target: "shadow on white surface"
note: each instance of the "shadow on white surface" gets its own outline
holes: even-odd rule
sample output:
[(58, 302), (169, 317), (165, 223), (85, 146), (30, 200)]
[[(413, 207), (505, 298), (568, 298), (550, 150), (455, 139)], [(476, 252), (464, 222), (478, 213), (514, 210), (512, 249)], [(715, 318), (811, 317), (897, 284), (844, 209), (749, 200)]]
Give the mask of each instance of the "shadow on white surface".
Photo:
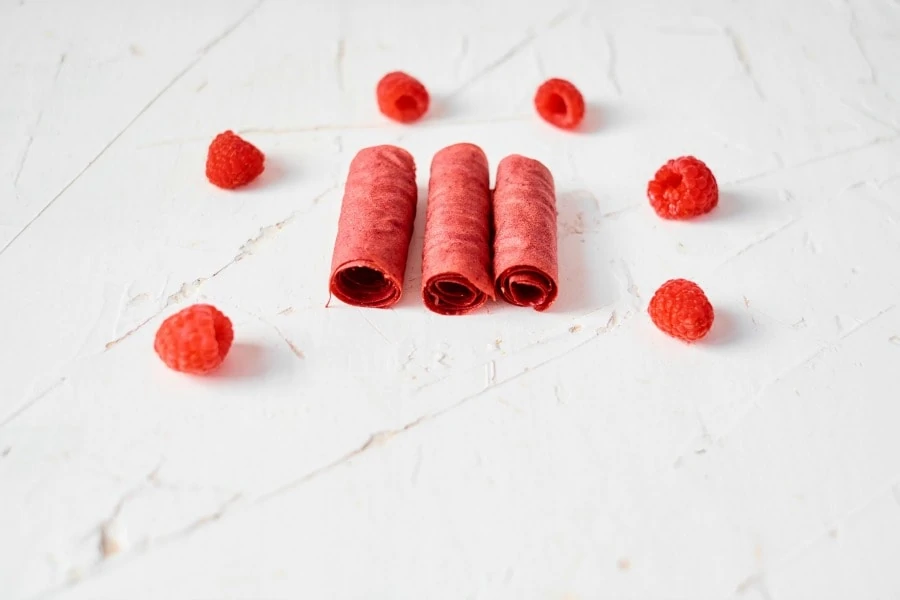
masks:
[(591, 134), (616, 127), (619, 121), (617, 117), (617, 109), (610, 106), (605, 106), (597, 102), (587, 102), (585, 108), (585, 115), (583, 121), (576, 131), (576, 133), (585, 134)]
[(715, 316), (713, 325), (706, 338), (699, 343), (709, 346), (723, 346), (735, 344), (740, 342), (742, 338), (746, 339), (749, 334), (747, 331), (741, 332), (740, 328), (739, 318), (737, 314), (728, 308), (715, 308)]
[(212, 374), (213, 377), (223, 379), (239, 379), (260, 378), (266, 375), (269, 369), (266, 359), (267, 350), (265, 346), (253, 343), (236, 343), (232, 347), (228, 355), (220, 368)]
[[(559, 275), (559, 290), (556, 303), (548, 310), (559, 313), (585, 313), (604, 305), (599, 299), (592, 298), (587, 285), (605, 277), (606, 272), (596, 272), (589, 275), (586, 257), (586, 245), (583, 238), (579, 236), (569, 235), (560, 240), (558, 249)], [(610, 281), (603, 281), (600, 285), (608, 290), (612, 287)], [(590, 282), (586, 281), (590, 277)]]
[(729, 190), (720, 190), (720, 193), (718, 205), (711, 212), (696, 218), (693, 222), (700, 223), (714, 223), (726, 221), (734, 219), (743, 219), (755, 212), (765, 209), (764, 205), (755, 198), (753, 194), (745, 191)]
[(423, 120), (433, 121), (450, 120), (456, 117), (464, 117), (468, 114), (471, 117), (471, 107), (466, 107), (457, 99), (451, 96), (441, 95), (431, 95), (429, 111), (425, 114)]
[(609, 265), (614, 255), (608, 245), (608, 238), (597, 234), (597, 208), (595, 196), (587, 190), (569, 190), (559, 193), (557, 198), (558, 218), (558, 274), (559, 294), (555, 303), (548, 311), (555, 313), (575, 313), (582, 314), (616, 303), (618, 287)]
[[(422, 275), (422, 257), (424, 241), (425, 221), (427, 202), (427, 185), (417, 187), (417, 208), (413, 233), (408, 250), (406, 268), (401, 299), (394, 308), (423, 307), (420, 290)], [(423, 168), (417, 165), (417, 169)], [(430, 158), (428, 164), (430, 169)]]
[(243, 191), (254, 192), (258, 190), (276, 188), (298, 177), (299, 171), (299, 166), (295, 164), (289, 165), (277, 156), (273, 156), (266, 154), (264, 171), (258, 178), (243, 188), (239, 188), (239, 191)]

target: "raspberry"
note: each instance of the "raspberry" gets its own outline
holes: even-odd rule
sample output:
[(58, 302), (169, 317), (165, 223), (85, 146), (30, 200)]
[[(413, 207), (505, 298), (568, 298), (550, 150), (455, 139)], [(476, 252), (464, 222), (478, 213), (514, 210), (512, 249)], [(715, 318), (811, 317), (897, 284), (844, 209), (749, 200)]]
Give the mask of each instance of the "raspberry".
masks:
[(399, 71), (386, 74), (378, 83), (376, 91), (377, 100), (380, 111), (386, 116), (402, 123), (411, 123), (423, 116), (429, 107), (429, 95), (423, 84), (408, 74)]
[(206, 168), (206, 175), (210, 182), (219, 187), (227, 189), (233, 189), (248, 184), (259, 176), (264, 171), (264, 154), (254, 146), (229, 130), (216, 136), (209, 147)]
[(573, 84), (566, 80), (554, 78), (546, 81), (538, 88), (534, 101), (537, 111), (544, 120), (559, 128), (566, 129), (574, 129), (581, 123), (585, 112), (585, 104), (582, 94)]
[(188, 307), (168, 317), (161, 325), (155, 337), (154, 349), (166, 365), (174, 370), (194, 374), (205, 374), (215, 369), (222, 363), (232, 344), (234, 335), (231, 320), (214, 307), (207, 304), (197, 304)]
[(648, 184), (648, 197), (655, 212), (662, 218), (679, 220), (692, 218), (709, 212), (718, 204), (718, 188), (716, 180), (709, 168), (700, 160), (690, 155), (670, 160), (657, 171), (654, 177)]
[(691, 343), (702, 338), (709, 332), (714, 320), (714, 310), (703, 291), (696, 283), (682, 279), (674, 279), (666, 282), (657, 290), (650, 302), (648, 312), (655, 325), (666, 334)]

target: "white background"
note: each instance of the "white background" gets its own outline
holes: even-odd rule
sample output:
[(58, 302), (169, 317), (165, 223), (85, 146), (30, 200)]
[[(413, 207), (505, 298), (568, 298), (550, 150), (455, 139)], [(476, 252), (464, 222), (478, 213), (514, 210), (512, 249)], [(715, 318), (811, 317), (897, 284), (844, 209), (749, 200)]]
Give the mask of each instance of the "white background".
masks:
[[(573, 2), (403, 0), (399, 2), (0, 0), (0, 599), (184, 598), (545, 599), (897, 599), (900, 589), (900, 6), (897, 0)], [(468, 317), (441, 317), (424, 310), (419, 295), (424, 196), (430, 159), (439, 148), (464, 140), (482, 145), (493, 166), (513, 151), (537, 158), (553, 170), (558, 188), (561, 288), (558, 303), (546, 314), (497, 304)], [(379, 143), (399, 143), (417, 158), (420, 204), (403, 301), (393, 310), (325, 309), (330, 259), (346, 168), (358, 148)], [(195, 301), (211, 301), (234, 320), (237, 342), (219, 374), (195, 379), (167, 370), (151, 349), (161, 319)], [(708, 163), (721, 183), (721, 206), (709, 216), (685, 224), (657, 219), (646, 199), (646, 182), (666, 159), (692, 153)], [(693, 278), (706, 290), (718, 314), (708, 340), (690, 347), (661, 335), (645, 315), (656, 286), (673, 277)], [(267, 153), (267, 172), (248, 189), (229, 193), (211, 186), (202, 173), (208, 142), (223, 129), (234, 129)], [(415, 126), (394, 125), (377, 113), (373, 88), (382, 74), (399, 68), (421, 78), (433, 95), (433, 110)], [(535, 87), (551, 75), (572, 79), (590, 102), (585, 132), (553, 130), (533, 113)]]

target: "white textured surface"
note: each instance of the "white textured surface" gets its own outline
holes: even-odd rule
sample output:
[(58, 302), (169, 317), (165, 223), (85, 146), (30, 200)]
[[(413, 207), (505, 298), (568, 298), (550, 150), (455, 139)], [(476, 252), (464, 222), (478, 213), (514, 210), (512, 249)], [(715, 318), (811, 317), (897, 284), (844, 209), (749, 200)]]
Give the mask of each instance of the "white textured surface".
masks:
[[(207, 598), (822, 599), (900, 598), (900, 8), (897, 0), (558, 3), (413, 0), (398, 2), (0, 0), (0, 588), (5, 599)], [(479, 143), (493, 164), (512, 151), (538, 157), (556, 174), (560, 215), (561, 295), (547, 315), (500, 305), (466, 318), (442, 318), (424, 311), (418, 296), (421, 209), (402, 303), (390, 312), (323, 305), (343, 178), (353, 153), (365, 144), (398, 143), (415, 154), (422, 188), (433, 152), (459, 140)], [(220, 374), (199, 380), (167, 371), (151, 351), (153, 333), (164, 316), (203, 298), (234, 318), (238, 342)], [(688, 152), (706, 160), (721, 181), (720, 209), (695, 223), (668, 223), (655, 218), (645, 199), (645, 182), (665, 159)], [(654, 287), (676, 275), (699, 281), (719, 311), (709, 341), (689, 348), (659, 334), (644, 313)], [(214, 133), (237, 129), (268, 154), (268, 171), (252, 189), (227, 194), (202, 177), (206, 146)], [(384, 72), (400, 68), (421, 77), (435, 97), (434, 111), (414, 128), (389, 124), (374, 110), (373, 85)], [(533, 90), (548, 75), (575, 80), (592, 104), (588, 134), (567, 135), (541, 123), (530, 108)]]

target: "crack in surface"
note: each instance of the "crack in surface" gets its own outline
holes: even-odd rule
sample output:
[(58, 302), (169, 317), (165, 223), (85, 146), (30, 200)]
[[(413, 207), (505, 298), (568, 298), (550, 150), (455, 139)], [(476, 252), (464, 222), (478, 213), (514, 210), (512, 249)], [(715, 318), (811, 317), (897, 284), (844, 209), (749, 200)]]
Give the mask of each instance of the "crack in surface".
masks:
[(357, 307), (357, 311), (363, 319), (373, 330), (391, 346), (396, 344), (390, 340), (365, 314), (365, 309)]
[(738, 258), (750, 250), (772, 239), (782, 232), (798, 222), (801, 219), (798, 217), (793, 217), (787, 222), (756, 239), (736, 252), (735, 254), (728, 258), (716, 268), (719, 269)]
[(739, 36), (729, 27), (723, 27), (722, 32), (731, 43), (737, 61), (743, 74), (749, 79), (755, 92), (760, 99), (765, 101), (766, 97), (752, 68), (749, 61), (746, 50)]
[(537, 31), (533, 28), (528, 29), (526, 35), (501, 55), (466, 80), (447, 96), (447, 99), (453, 98), (467, 89), (476, 82), (511, 60), (528, 47), (541, 35), (554, 29), (570, 17), (574, 11), (574, 7), (568, 7), (549, 20), (546, 25), (541, 31)]
[(601, 220), (606, 219), (613, 220), (632, 212), (640, 208), (643, 204), (633, 204), (616, 210), (605, 213), (600, 214), (599, 217)]
[(727, 432), (723, 433), (720, 437), (733, 434), (753, 411), (761, 406), (760, 401), (770, 389), (786, 379), (790, 375), (804, 368), (830, 351), (837, 351), (840, 343), (855, 335), (884, 315), (895, 309), (898, 305), (890, 305), (862, 321), (854, 327), (840, 335), (835, 344), (827, 344), (819, 347), (800, 362), (790, 365), (762, 385), (742, 417), (731, 426)]
[(895, 142), (900, 140), (900, 135), (893, 135), (891, 136), (879, 136), (866, 143), (856, 146), (839, 150), (823, 155), (807, 159), (793, 165), (783, 168), (772, 169), (730, 181), (720, 185), (731, 185), (747, 183), (773, 175), (782, 174), (798, 169), (834, 159), (844, 157), (870, 148)]
[(162, 466), (162, 460), (150, 473), (145, 476), (143, 481), (123, 494), (114, 507), (109, 517), (103, 520), (100, 525), (96, 528), (99, 532), (99, 538), (100, 562), (122, 550), (121, 543), (112, 531), (113, 526), (127, 503), (145, 490), (148, 483), (153, 487), (159, 487), (160, 482), (158, 476), (159, 471)]
[(67, 381), (68, 377), (63, 376), (59, 378), (46, 388), (22, 404), (5, 418), (0, 424), (0, 428), (3, 428), (32, 407), (38, 402)]
[(773, 597), (769, 591), (765, 580), (765, 576), (763, 572), (757, 572), (747, 577), (736, 586), (735, 593), (738, 595), (743, 595), (750, 591), (755, 590), (763, 600), (773, 600)]
[[(379, 431), (369, 435), (361, 445), (326, 464), (271, 490), (261, 495), (244, 510), (250, 510), (266, 504), (275, 499), (300, 487), (304, 484), (348, 464), (368, 451), (384, 445), (392, 439), (413, 429), (424, 423), (437, 419), (459, 408), (490, 391), (510, 383), (525, 375), (550, 364), (577, 350), (617, 327), (615, 312), (609, 318), (605, 326), (598, 327), (595, 333), (568, 350), (556, 356), (541, 362), (491, 386), (474, 393), (446, 407), (419, 417), (395, 429)], [(171, 534), (158, 537), (137, 546), (132, 550), (122, 553), (117, 559), (116, 564), (121, 564), (123, 560), (133, 560), (146, 555), (150, 548), (168, 545), (184, 538), (199, 530), (207, 527), (216, 522), (221, 522), (231, 506), (241, 498), (241, 494), (235, 494), (216, 511), (200, 518)], [(105, 561), (100, 561), (94, 565), (84, 577), (38, 595), (33, 600), (45, 600), (52, 595), (94, 578), (108, 568)], [(632, 314), (628, 313), (623, 321), (627, 320)]]
[(261, 505), (355, 459), (370, 449), (381, 446), (393, 438), (407, 432), (423, 423), (434, 420), (455, 410), (490, 391), (495, 390), (556, 361), (581, 348), (616, 327), (615, 313), (612, 313), (606, 325), (598, 328), (595, 333), (563, 353), (525, 369), (507, 379), (497, 382), (446, 407), (419, 417), (398, 428), (373, 433), (357, 448), (328, 463), (261, 496), (254, 502), (253, 506)]
[(46, 204), (0, 249), (0, 257), (40, 218), (123, 136), (156, 102), (188, 74), (212, 49), (229, 36), (258, 10), (265, 0), (258, 0), (256, 4), (233, 24), (210, 42), (180, 71), (156, 94), (152, 97), (126, 125), (106, 143), (96, 155)]
[(839, 341), (842, 341), (866, 327), (879, 318), (895, 309), (897, 305), (891, 305), (869, 317), (864, 319), (845, 332), (840, 336)]
[(335, 70), (338, 88), (339, 92), (344, 92), (345, 88), (345, 81), (344, 62), (346, 51), (346, 41), (344, 37), (341, 37), (337, 43), (334, 66)]
[(185, 283), (174, 293), (168, 296), (160, 309), (118, 338), (106, 343), (104, 351), (109, 350), (135, 333), (162, 314), (166, 309), (181, 302), (196, 293), (203, 284), (215, 278), (246, 257), (251, 256), (261, 242), (272, 237), (293, 221), (296, 217), (307, 213), (313, 209), (323, 197), (339, 187), (335, 184), (313, 198), (309, 206), (304, 210), (293, 211), (289, 216), (274, 224), (260, 228), (260, 232), (240, 246), (238, 253), (227, 263), (208, 276), (200, 277), (189, 283)]
[(844, 0), (843, 3), (847, 8), (849, 15), (849, 34), (853, 39), (855, 44), (869, 71), (868, 76), (865, 82), (877, 87), (879, 85), (877, 70), (867, 51), (863, 40), (859, 32), (859, 24), (856, 10), (852, 3), (848, 0)]
[(276, 333), (284, 342), (290, 350), (297, 358), (302, 360), (305, 359), (305, 353), (292, 341), (275, 325), (259, 316), (254, 314), (256, 318), (273, 329)]
[(617, 77), (617, 54), (613, 36), (611, 32), (607, 31), (604, 34), (609, 55), (607, 67), (607, 78), (612, 85), (618, 96), (622, 96), (622, 89)]
[[(43, 118), (45, 106), (42, 104), (30, 134), (29, 135), (13, 181), (13, 185), (14, 189), (18, 190), (18, 184), (21, 174), (24, 169), (26, 163), (34, 140)], [(63, 66), (67, 57), (67, 53), (62, 53), (59, 59), (50, 87), (50, 94), (52, 94), (55, 87)]]
[(881, 118), (873, 111), (863, 104), (858, 105), (847, 101), (848, 100), (841, 99), (841, 104), (867, 118), (891, 130), (895, 133), (900, 134), (900, 127), (893, 123)]
[[(824, 542), (832, 541), (836, 533), (833, 522), (816, 534), (801, 541), (782, 554), (782, 557), (765, 570), (770, 573), (781, 570)], [(740, 582), (736, 589), (736, 593), (742, 594), (754, 588), (764, 599), (773, 600), (771, 592), (766, 588), (765, 581), (766, 577), (764, 571), (756, 571)], [(896, 497), (898, 482), (892, 482), (886, 490), (883, 486), (871, 497), (858, 506), (845, 511), (842, 515), (836, 518), (835, 522), (844, 521), (864, 511), (877, 500), (882, 499), (885, 493), (893, 495), (900, 505), (900, 500)]]
[(464, 34), (461, 39), (460, 46), (460, 50), (454, 62), (453, 70), (454, 74), (458, 77), (460, 71), (463, 63), (468, 56), (470, 45), (470, 40), (468, 35)]
[[(104, 556), (101, 540), (101, 558), (88, 568), (85, 574), (33, 596), (31, 600), (48, 600), (53, 597), (99, 576), (114, 566), (119, 566), (144, 556), (153, 548), (165, 547), (189, 536), (199, 530), (220, 520), (242, 496), (238, 493), (227, 500), (214, 511), (198, 518), (181, 528), (169, 534), (162, 535), (155, 538), (147, 538), (135, 544), (131, 550), (115, 553), (115, 562), (111, 564), (108, 560), (112, 555)], [(124, 497), (121, 501), (123, 506), (130, 498), (139, 494), (140, 490), (129, 497)], [(117, 510), (122, 510), (118, 505)]]

